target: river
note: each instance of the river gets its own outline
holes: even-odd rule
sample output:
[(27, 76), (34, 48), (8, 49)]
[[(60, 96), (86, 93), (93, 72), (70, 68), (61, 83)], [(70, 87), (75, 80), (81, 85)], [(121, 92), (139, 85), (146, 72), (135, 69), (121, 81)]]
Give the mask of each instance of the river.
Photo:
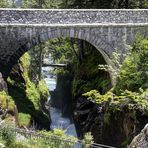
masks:
[[(57, 128), (61, 129), (65, 131), (65, 134), (70, 135), (77, 137), (75, 125), (72, 123), (71, 122), (69, 118), (66, 118), (62, 117), (62, 114), (60, 109), (55, 108), (54, 109), (51, 105), (49, 109), (50, 110), (50, 114), (52, 122), (50, 126), (50, 127), (52, 130), (56, 128)], [(49, 91), (53, 91), (56, 87), (56, 76), (51, 74), (49, 74), (49, 70), (50, 71), (54, 69), (50, 67), (42, 67), (42, 68), (44, 79), (48, 87)], [(48, 99), (49, 101), (50, 103), (50, 95)]]

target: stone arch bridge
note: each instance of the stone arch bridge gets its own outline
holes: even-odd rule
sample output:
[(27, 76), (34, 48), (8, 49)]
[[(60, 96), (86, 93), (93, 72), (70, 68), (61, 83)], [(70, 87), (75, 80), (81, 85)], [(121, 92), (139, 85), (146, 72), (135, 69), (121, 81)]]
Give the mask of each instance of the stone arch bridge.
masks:
[(114, 50), (118, 49), (124, 52), (127, 50), (127, 46), (132, 44), (137, 33), (141, 33), (144, 37), (148, 38), (148, 10), (144, 9), (122, 10), (111, 9), (113, 10), (90, 9), (86, 10), (82, 9), (61, 9), (37, 9), (0, 9), (0, 71), (6, 79), (10, 71), (13, 66), (22, 55), (32, 47), (43, 42), (48, 40), (52, 38), (65, 37), (71, 37), (86, 40), (98, 49), (103, 56), (107, 63), (110, 64), (110, 58)]

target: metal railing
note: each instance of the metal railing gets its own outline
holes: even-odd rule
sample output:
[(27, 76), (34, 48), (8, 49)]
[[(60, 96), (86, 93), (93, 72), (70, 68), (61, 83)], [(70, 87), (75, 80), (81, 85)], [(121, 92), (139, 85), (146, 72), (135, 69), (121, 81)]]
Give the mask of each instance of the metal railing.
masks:
[[(84, 141), (76, 139), (76, 138), (71, 139), (67, 139), (68, 136), (64, 137), (62, 135), (62, 137), (50, 134), (49, 135), (45, 135), (38, 132), (32, 131), (27, 131), (23, 129), (18, 128), (14, 128), (6, 127), (10, 129), (8, 130), (14, 133), (16, 137), (16, 141), (21, 142), (30, 146), (33, 148), (33, 147), (46, 148), (116, 148), (114, 147), (101, 144), (94, 143), (90, 144)], [(0, 125), (0, 132), (2, 128)], [(1, 133), (0, 136), (2, 136)]]

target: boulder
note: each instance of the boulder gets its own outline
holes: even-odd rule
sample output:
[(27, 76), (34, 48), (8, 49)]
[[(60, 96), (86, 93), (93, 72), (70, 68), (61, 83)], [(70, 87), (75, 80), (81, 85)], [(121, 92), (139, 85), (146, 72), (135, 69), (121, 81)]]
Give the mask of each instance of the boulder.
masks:
[(147, 123), (143, 129), (142, 129), (141, 133), (136, 136), (131, 143), (128, 148), (148, 148), (148, 125)]

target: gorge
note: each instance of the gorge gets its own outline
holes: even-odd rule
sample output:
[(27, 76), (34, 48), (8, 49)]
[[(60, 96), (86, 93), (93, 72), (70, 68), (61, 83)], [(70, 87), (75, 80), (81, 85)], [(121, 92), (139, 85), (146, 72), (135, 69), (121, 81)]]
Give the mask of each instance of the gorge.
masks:
[[(0, 8), (0, 92), (0, 128), (8, 124), (12, 127), (16, 127), (31, 132), (42, 134), (45, 136), (58, 136), (67, 140), (82, 140), (81, 145), (84, 141), (84, 147), (89, 147), (93, 142), (119, 148), (134, 147), (147, 148), (148, 98), (148, 9), (108, 9), (121, 7), (126, 8), (147, 8), (147, 2), (132, 1), (125, 6), (121, 1), (117, 4), (114, 0), (112, 3), (93, 0), (83, 1), (79, 3), (75, 0), (69, 2), (64, 0), (60, 3), (43, 1), (34, 1), (30, 2), (25, 0), (21, 0), (22, 4), (18, 6), (24, 8), (22, 9)], [(30, 140), (19, 141), (13, 139), (9, 141), (7, 136), (13, 134), (8, 130), (3, 129), (0, 133), (0, 142), (10, 148), (30, 148), (32, 145), (22, 143)], [(38, 141), (34, 137), (30, 143), (39, 145), (34, 145), (33, 148), (37, 148), (44, 144), (47, 144), (46, 138)], [(44, 148), (51, 148), (55, 147), (62, 148), (65, 146), (64, 142), (59, 142), (55, 141)], [(49, 61), (54, 65), (63, 65), (57, 68), (44, 67), (44, 61)], [(41, 8), (70, 8), (73, 6), (76, 8), (94, 8), (92, 9), (38, 9)], [(6, 2), (2, 0), (0, 6), (5, 8)], [(65, 144), (70, 148), (75, 147), (75, 144)], [(107, 9), (93, 9), (102, 7)], [(25, 8), (37, 8), (35, 9), (24, 9)]]

